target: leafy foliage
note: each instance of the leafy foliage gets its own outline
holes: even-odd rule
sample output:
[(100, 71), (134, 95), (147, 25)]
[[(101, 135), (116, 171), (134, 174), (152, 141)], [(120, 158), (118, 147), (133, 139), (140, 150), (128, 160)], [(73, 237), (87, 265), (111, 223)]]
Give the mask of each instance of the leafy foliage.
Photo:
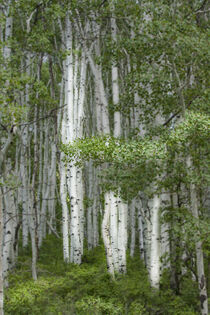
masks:
[[(26, 251), (20, 257), (17, 270), (10, 275), (10, 287), (6, 290), (5, 305), (5, 314), (14, 314), (21, 315), (28, 314), (32, 315), (39, 314), (76, 314), (80, 315), (89, 314), (106, 315), (119, 314), (164, 314), (162, 315), (172, 314), (181, 315), (198, 314), (195, 308), (191, 305), (193, 297), (185, 293), (192, 291), (193, 281), (189, 278), (183, 284), (182, 292), (180, 296), (175, 296), (168, 286), (168, 278), (164, 276), (160, 293), (150, 288), (147, 272), (143, 264), (139, 260), (138, 255), (134, 259), (128, 258), (128, 271), (126, 276), (117, 276), (114, 282), (106, 270), (106, 263), (103, 245), (91, 251), (86, 251), (81, 266), (63, 264), (60, 240), (50, 235), (44, 242), (40, 255), (38, 267), (39, 279), (35, 282), (30, 279), (30, 252)], [(194, 293), (197, 294), (196, 288)]]

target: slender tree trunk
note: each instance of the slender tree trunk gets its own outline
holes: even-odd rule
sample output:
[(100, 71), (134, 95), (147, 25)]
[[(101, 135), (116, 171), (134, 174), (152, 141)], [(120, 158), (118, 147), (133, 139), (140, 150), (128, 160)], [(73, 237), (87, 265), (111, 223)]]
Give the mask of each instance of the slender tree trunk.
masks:
[[(70, 180), (66, 177), (69, 176), (69, 170), (67, 174), (66, 164), (64, 159), (65, 155), (62, 151), (60, 154), (59, 170), (60, 174), (60, 197), (62, 209), (62, 224), (63, 246), (63, 254), (64, 262), (69, 263), (70, 259), (69, 234), (69, 211), (67, 203), (67, 180)], [(60, 130), (62, 143), (67, 144), (67, 110), (65, 106), (62, 111), (60, 109), (58, 120), (58, 130)], [(60, 105), (63, 104), (63, 94), (65, 76), (66, 74), (66, 70), (64, 70), (64, 77), (62, 80), (60, 95)]]
[[(202, 244), (201, 240), (197, 240), (195, 244), (197, 273), (198, 279), (199, 294), (200, 296), (201, 314), (204, 315), (208, 315), (208, 301), (207, 296), (206, 281), (204, 267), (204, 262), (203, 255)], [(199, 222), (198, 201), (196, 188), (196, 185), (192, 182), (190, 184), (190, 197), (191, 209), (193, 217), (195, 218), (197, 222), (197, 227), (199, 231)], [(193, 163), (191, 157), (187, 157), (187, 165), (189, 169), (193, 169)]]
[(126, 202), (125, 204), (119, 196), (118, 201), (118, 211), (119, 215), (118, 222), (118, 259), (119, 267), (118, 271), (121, 273), (126, 273), (126, 259), (127, 239), (127, 222), (128, 206)]
[[(128, 209), (126, 204), (122, 200), (119, 193), (116, 197), (113, 193), (114, 192), (110, 192), (111, 199), (112, 203), (111, 222), (113, 222), (110, 227), (111, 229), (110, 234), (115, 236), (112, 241), (114, 260), (114, 269), (119, 272), (124, 273), (126, 272), (126, 260), (127, 238), (127, 213)], [(119, 137), (122, 135), (121, 124), (121, 114), (117, 106), (119, 106), (119, 79), (118, 68), (114, 63), (112, 66), (112, 95), (113, 103), (115, 107), (114, 118), (114, 127), (113, 129), (114, 137)], [(111, 18), (111, 33), (113, 45), (117, 42), (117, 28), (116, 21), (114, 15)]]
[(144, 240), (143, 225), (143, 219), (142, 214), (140, 208), (138, 211), (138, 225), (139, 239), (139, 243), (140, 257), (143, 261), (145, 258), (144, 252), (145, 252)]
[(160, 236), (159, 215), (160, 203), (160, 197), (156, 194), (153, 198), (152, 202), (151, 213), (151, 245), (150, 264), (150, 268), (149, 273), (150, 271), (150, 277), (151, 285), (156, 288), (159, 288), (160, 272), (160, 244), (159, 240)]
[(49, 191), (48, 210), (49, 220), (51, 225), (54, 226), (55, 218), (56, 214), (55, 213), (55, 207), (56, 203), (55, 199), (56, 181), (56, 164), (57, 160), (56, 155), (56, 149), (55, 136), (53, 133), (53, 137), (51, 145), (51, 160), (49, 178)]
[(22, 185), (21, 189), (22, 203), (22, 242), (24, 248), (28, 245), (28, 205), (27, 188), (28, 190), (27, 176), (28, 172), (27, 167), (27, 148), (28, 130), (27, 126), (23, 126), (22, 131), (21, 140), (22, 140), (20, 160), (20, 177)]
[(47, 217), (46, 219), (47, 214), (47, 210), (49, 194), (50, 189), (49, 174), (50, 171), (49, 166), (49, 122), (46, 120), (44, 124), (45, 131), (44, 150), (43, 172), (42, 181), (42, 200), (41, 207), (40, 222), (39, 226), (38, 235), (39, 240), (38, 243), (40, 249), (43, 240), (46, 236), (46, 225)]
[[(8, 272), (14, 265), (15, 260), (14, 249), (13, 244), (14, 246), (14, 241), (15, 235), (14, 235), (17, 224), (17, 216), (14, 195), (14, 190), (12, 190), (8, 187), (4, 186), (3, 188), (4, 196), (4, 227), (3, 248), (3, 269), (4, 285), (8, 287), (8, 283), (7, 278)], [(12, 172), (11, 171), (11, 166), (9, 161), (7, 161), (6, 170), (7, 174)]]
[(32, 276), (35, 281), (37, 280), (37, 271), (36, 266), (37, 262), (38, 250), (38, 234), (37, 213), (37, 207), (36, 186), (36, 180), (38, 168), (38, 130), (37, 126), (38, 116), (38, 109), (36, 105), (35, 110), (35, 117), (36, 121), (34, 124), (34, 156), (33, 171), (32, 175), (31, 188), (29, 191), (30, 213), (29, 222), (30, 222), (29, 226), (31, 239), (32, 253)]
[[(43, 126), (43, 121), (40, 121), (39, 140), (39, 174), (38, 179), (37, 198), (37, 226), (38, 232), (37, 230), (38, 236), (38, 241), (39, 239), (39, 231), (41, 227), (41, 214), (42, 196), (43, 177), (43, 137), (44, 133)], [(40, 117), (42, 113), (40, 110)]]
[(130, 256), (133, 257), (135, 252), (136, 238), (136, 200), (135, 198), (131, 201), (130, 206), (130, 231), (131, 235), (130, 246)]
[(92, 161), (88, 162), (90, 163), (87, 163), (86, 167), (88, 174), (87, 173), (88, 183), (88, 189), (87, 193), (88, 199), (87, 214), (87, 235), (88, 249), (92, 249), (94, 246), (93, 224), (93, 203), (94, 193), (93, 191), (94, 187), (93, 168)]
[[(66, 116), (62, 118), (66, 120), (66, 143), (72, 143), (74, 140), (83, 135), (84, 106), (86, 77), (86, 67), (87, 69), (85, 51), (85, 49), (80, 56), (73, 53), (73, 43), (74, 43), (76, 50), (81, 48), (77, 45), (77, 41), (73, 42), (73, 35), (72, 28), (73, 27), (68, 14), (67, 14), (65, 23), (66, 33), (66, 38), (65, 36), (67, 50), (70, 52), (65, 61), (65, 69), (64, 73), (65, 79), (65, 102), (67, 107)], [(70, 199), (71, 208), (70, 231), (70, 261), (80, 265), (83, 252), (84, 226), (84, 219), (83, 198), (84, 192), (82, 168), (75, 165), (75, 161), (71, 161), (67, 166), (67, 186)]]
[(3, 275), (3, 217), (2, 200), (2, 196), (1, 187), (0, 189), (0, 315), (3, 315), (4, 313), (4, 292)]
[[(170, 267), (169, 252), (170, 254), (169, 235), (169, 224), (163, 219), (162, 220), (159, 221), (162, 221), (160, 228), (160, 241), (161, 259), (161, 270), (163, 270), (164, 268), (168, 268)], [(161, 196), (161, 200), (162, 206), (168, 207), (171, 204), (170, 195), (168, 192), (164, 192)], [(164, 217), (165, 212), (161, 210), (161, 214), (162, 218)]]
[(118, 218), (118, 200), (117, 196), (114, 195), (114, 192), (110, 191), (109, 193), (108, 191), (110, 202), (110, 210), (111, 208), (110, 217), (110, 238), (112, 250), (113, 260), (115, 272), (119, 270), (119, 260), (118, 249), (119, 251), (118, 242)]
[(63, 251), (64, 261), (68, 263), (70, 259), (69, 248), (69, 215), (67, 203), (67, 190), (66, 175), (66, 171), (65, 162), (63, 161), (64, 157), (64, 153), (62, 152), (61, 151), (60, 160), (60, 194), (62, 209), (62, 219), (63, 239)]
[(97, 176), (98, 169), (95, 169), (94, 172), (94, 182), (93, 195), (94, 193), (93, 202), (93, 247), (94, 247), (98, 246), (99, 242), (99, 238), (98, 221), (99, 221), (98, 219), (100, 207), (99, 195), (98, 184), (99, 184)]
[(112, 276), (114, 279), (114, 266), (112, 249), (110, 237), (110, 218), (111, 204), (110, 195), (109, 193), (105, 193), (105, 206), (103, 219), (102, 224), (102, 235), (105, 247), (106, 252), (107, 264), (108, 271)]

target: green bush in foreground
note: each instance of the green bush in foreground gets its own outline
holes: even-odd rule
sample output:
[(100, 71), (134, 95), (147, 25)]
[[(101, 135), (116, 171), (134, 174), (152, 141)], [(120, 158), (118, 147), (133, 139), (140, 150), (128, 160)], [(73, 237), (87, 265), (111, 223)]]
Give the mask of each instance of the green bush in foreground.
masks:
[[(5, 315), (49, 315), (53, 314), (58, 315), (122, 315), (126, 314), (137, 315), (151, 315), (155, 314), (164, 315), (194, 315), (199, 314), (197, 310), (198, 299), (197, 298), (197, 292), (191, 279), (184, 282), (183, 296), (175, 296), (168, 285), (169, 281), (167, 273), (163, 277), (160, 291), (151, 289), (148, 279), (147, 271), (137, 256), (133, 259), (128, 258), (128, 273), (124, 276), (120, 275), (116, 275), (116, 281), (112, 280), (106, 270), (106, 264), (103, 246), (99, 247), (92, 251), (85, 253), (82, 265), (78, 266), (71, 264), (67, 265), (62, 262), (62, 253), (60, 249), (59, 241), (50, 236), (45, 242), (39, 258), (38, 270), (39, 278), (35, 283), (30, 277), (30, 259), (28, 255), (22, 256), (14, 273), (10, 275), (10, 287), (6, 290), (5, 297)], [(194, 293), (190, 297), (186, 295), (186, 291)], [(193, 298), (195, 303), (191, 306)]]

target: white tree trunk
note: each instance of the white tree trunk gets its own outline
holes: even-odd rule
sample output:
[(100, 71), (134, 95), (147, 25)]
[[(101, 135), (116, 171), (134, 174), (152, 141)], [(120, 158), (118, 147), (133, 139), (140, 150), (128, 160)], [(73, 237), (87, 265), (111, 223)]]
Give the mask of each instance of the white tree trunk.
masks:
[[(37, 198), (37, 217), (38, 235), (38, 240), (39, 238), (39, 231), (41, 227), (41, 214), (42, 196), (43, 177), (43, 140), (44, 136), (43, 123), (41, 120), (40, 125), (39, 144), (39, 174), (38, 179)], [(42, 113), (40, 110), (40, 115), (41, 117)]]
[[(73, 40), (72, 25), (67, 13), (66, 20), (66, 35), (65, 40), (67, 49), (69, 52), (65, 62), (65, 70), (64, 74), (65, 80), (65, 102), (67, 109), (63, 118), (67, 120), (65, 125), (66, 131), (65, 139), (62, 138), (63, 143), (71, 143), (79, 137), (83, 135), (84, 104), (85, 94), (86, 70), (86, 58), (83, 50), (81, 57), (73, 54)], [(70, 199), (71, 208), (70, 231), (70, 261), (80, 265), (83, 252), (84, 224), (84, 220), (83, 197), (84, 193), (82, 169), (74, 164), (77, 161), (72, 161), (67, 164), (67, 187)], [(62, 129), (62, 135), (64, 132), (63, 127)], [(75, 46), (78, 50), (80, 47)]]
[(132, 200), (130, 204), (130, 233), (131, 237), (130, 244), (130, 256), (133, 257), (135, 252), (136, 238), (136, 199), (132, 199)]
[(160, 244), (159, 240), (160, 236), (159, 215), (160, 203), (160, 198), (158, 195), (154, 195), (152, 202), (151, 209), (151, 245), (150, 262), (150, 266), (149, 270), (150, 276), (151, 285), (156, 288), (159, 288), (160, 272)]
[[(119, 103), (119, 93), (118, 74), (118, 67), (114, 65), (112, 65), (112, 86), (113, 102), (114, 106), (117, 106)], [(114, 113), (114, 136), (116, 137), (120, 137), (121, 135), (121, 115), (119, 109), (116, 109)], [(116, 43), (117, 37), (117, 28), (116, 21), (114, 17), (112, 17), (111, 20), (111, 31), (112, 39), (113, 43)]]
[(92, 56), (88, 52), (88, 57), (91, 69), (93, 73), (95, 81), (96, 99), (98, 98), (97, 102), (99, 107), (99, 110), (97, 110), (97, 116), (98, 130), (100, 130), (100, 133), (104, 134), (108, 134), (110, 133), (109, 122), (108, 103), (102, 75), (102, 70), (101, 65), (96, 65), (93, 60)]
[[(170, 267), (169, 258), (170, 249), (169, 238), (169, 224), (166, 222), (162, 222), (160, 228), (160, 239), (161, 245), (160, 243), (161, 255), (162, 259), (160, 260), (162, 261), (161, 266), (161, 270), (163, 270), (163, 268), (168, 268)], [(170, 198), (170, 194), (166, 192), (167, 193), (162, 193), (161, 198), (161, 199), (162, 206), (166, 206), (165, 207), (169, 206), (170, 202), (171, 202)], [(164, 212), (162, 210), (161, 216), (164, 216)]]
[(10, 13), (11, 0), (7, 1), (6, 15), (5, 32), (5, 43), (6, 43), (3, 50), (3, 54), (5, 61), (6, 62), (7, 62), (11, 55), (11, 48), (8, 42), (9, 39), (11, 38), (12, 34), (13, 19), (11, 15), (10, 16), (11, 12)]
[(110, 195), (109, 193), (105, 193), (104, 199), (105, 197), (105, 206), (103, 219), (102, 224), (102, 235), (105, 247), (106, 252), (107, 264), (107, 268), (109, 273), (114, 277), (114, 266), (112, 249), (110, 237), (110, 217), (111, 207), (110, 209), (111, 204)]
[[(201, 239), (195, 243), (196, 259), (197, 272), (198, 280), (199, 294), (200, 298), (201, 312), (202, 315), (207, 315), (208, 313), (208, 301), (207, 294), (206, 281), (204, 267), (204, 263), (202, 245)], [(196, 186), (192, 181), (190, 184), (190, 199), (191, 209), (193, 217), (197, 220), (197, 227), (199, 230), (199, 220), (198, 201), (196, 187)], [(190, 171), (193, 167), (193, 164), (192, 159), (193, 158), (189, 157), (187, 159), (187, 165)]]
[(29, 204), (29, 214), (30, 212), (29, 219), (29, 228), (31, 239), (32, 257), (32, 276), (33, 280), (37, 281), (37, 271), (36, 267), (37, 259), (37, 249), (36, 236), (37, 238), (36, 231), (37, 233), (36, 226), (36, 219), (34, 205), (33, 192), (31, 191), (28, 192)]
[(41, 247), (43, 239), (44, 238), (46, 237), (46, 225), (47, 217), (46, 219), (47, 214), (47, 210), (49, 194), (50, 189), (49, 174), (49, 122), (46, 120), (44, 124), (45, 133), (44, 148), (44, 158), (43, 165), (42, 186), (42, 201), (41, 205), (40, 222), (38, 232), (38, 244), (39, 248)]
[(119, 256), (118, 249), (119, 251), (118, 242), (118, 232), (119, 234), (118, 227), (118, 201), (119, 203), (118, 197), (113, 194), (115, 193), (111, 191), (106, 194), (109, 194), (110, 206), (111, 211), (110, 214), (110, 238), (112, 250), (113, 260), (114, 266), (114, 270), (117, 271), (119, 270)]
[(24, 248), (28, 245), (28, 231), (29, 233), (28, 226), (28, 214), (29, 216), (28, 209), (28, 177), (27, 160), (27, 156), (28, 130), (27, 126), (23, 126), (22, 130), (21, 139), (21, 143), (20, 164), (20, 180), (22, 184), (21, 190), (22, 208), (22, 242)]
[[(15, 260), (14, 250), (13, 246), (14, 242), (14, 236), (15, 230), (17, 223), (17, 216), (15, 203), (14, 196), (14, 191), (5, 186), (3, 187), (4, 197), (4, 232), (3, 253), (3, 273), (4, 283), (6, 287), (8, 284), (7, 279), (8, 271), (13, 267)], [(11, 171), (10, 167), (6, 169), (9, 170), (9, 168), (11, 173)]]
[[(112, 202), (111, 217), (111, 222), (113, 222), (110, 227), (111, 229), (110, 234), (114, 236), (112, 240), (113, 253), (114, 257), (114, 269), (119, 272), (124, 273), (126, 272), (126, 260), (127, 238), (127, 214), (128, 208), (126, 204), (122, 200), (119, 193), (116, 197), (113, 193), (114, 192), (110, 192), (110, 198)], [(114, 137), (120, 137), (122, 133), (121, 128), (121, 115), (119, 110), (117, 107), (119, 104), (119, 96), (118, 67), (112, 64), (112, 94), (113, 104), (115, 108), (114, 117), (114, 127), (113, 131)], [(115, 44), (117, 39), (117, 27), (115, 18), (112, 15), (111, 20), (111, 33), (113, 44)]]
[[(67, 195), (68, 191), (67, 184), (67, 180), (69, 180), (69, 170), (67, 173), (67, 169), (65, 161), (65, 155), (61, 150), (60, 157), (59, 167), (60, 177), (60, 197), (62, 209), (62, 224), (63, 246), (63, 257), (65, 262), (68, 263), (70, 262), (70, 258), (69, 229), (70, 223), (69, 220), (69, 211), (67, 203)], [(65, 106), (63, 109), (59, 111), (58, 124), (58, 130), (60, 131), (61, 135), (61, 140), (63, 144), (67, 144), (68, 143), (67, 134), (68, 130), (67, 125), (68, 121), (67, 120), (67, 109)], [(64, 94), (66, 95), (66, 92), (64, 93), (64, 83), (66, 80), (66, 73), (67, 69), (65, 62), (64, 63), (64, 76), (62, 80), (60, 95), (60, 105), (64, 104), (63, 103)], [(67, 89), (66, 85), (65, 89)]]
[[(29, 204), (29, 227), (31, 239), (32, 255), (32, 276), (35, 281), (37, 280), (37, 270), (36, 266), (37, 262), (38, 250), (38, 237), (37, 232), (38, 234), (37, 215), (37, 206), (36, 185), (36, 180), (38, 168), (38, 130), (37, 126), (38, 116), (38, 109), (36, 105), (35, 110), (35, 120), (33, 133), (34, 135), (34, 151), (33, 168), (32, 179), (30, 189), (28, 192)], [(30, 160), (30, 168), (31, 166), (31, 158)], [(31, 151), (29, 155), (30, 157), (31, 155)]]
[(97, 172), (98, 170), (96, 169), (94, 173), (94, 182), (93, 195), (94, 193), (93, 202), (93, 247), (94, 247), (98, 246), (99, 242), (99, 238), (98, 221), (98, 217), (100, 209), (100, 203), (99, 196), (98, 183)]
[(60, 161), (60, 194), (62, 209), (62, 219), (63, 239), (63, 255), (65, 263), (70, 261), (69, 244), (69, 215), (67, 203), (67, 189), (66, 176), (66, 172), (65, 161), (63, 161), (64, 157), (65, 157), (63, 152), (61, 152)]
[(3, 276), (3, 213), (2, 196), (2, 192), (0, 187), (0, 315), (3, 315), (4, 313), (4, 293)]
[(87, 212), (87, 237), (88, 249), (92, 249), (94, 246), (93, 224), (93, 206), (94, 202), (93, 201), (95, 196), (94, 195), (93, 188), (94, 190), (94, 169), (92, 163), (92, 161), (91, 161), (86, 164), (87, 176), (88, 181), (87, 194), (88, 201)]
[[(49, 176), (48, 184), (49, 186), (49, 191), (48, 208), (48, 212), (50, 225), (54, 226), (55, 218), (56, 214), (55, 213), (55, 204), (56, 206), (55, 199), (56, 181), (56, 162), (57, 164), (56, 151), (57, 151), (56, 146), (55, 139), (52, 139), (51, 148), (51, 160)], [(49, 234), (51, 231), (52, 230), (49, 230)], [(52, 136), (55, 137), (55, 135)]]
[(87, 188), (88, 205), (87, 210), (87, 232), (88, 248), (91, 249), (97, 246), (99, 241), (98, 221), (99, 205), (99, 197), (98, 184), (99, 186), (97, 175), (98, 170), (95, 168), (92, 161), (90, 161), (86, 164)]
[(118, 211), (119, 215), (118, 222), (118, 257), (119, 267), (118, 271), (121, 273), (126, 273), (126, 259), (127, 239), (127, 222), (128, 206), (126, 202), (125, 204), (119, 196), (118, 201)]
[(143, 220), (142, 213), (140, 209), (138, 209), (138, 225), (139, 239), (139, 243), (140, 257), (143, 261), (145, 258), (144, 251), (145, 253), (144, 243), (144, 239), (143, 224)]

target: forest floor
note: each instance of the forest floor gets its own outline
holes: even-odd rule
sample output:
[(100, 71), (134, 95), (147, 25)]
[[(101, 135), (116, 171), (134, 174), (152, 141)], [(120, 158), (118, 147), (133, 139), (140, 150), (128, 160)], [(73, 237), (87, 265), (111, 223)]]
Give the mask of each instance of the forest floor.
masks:
[(35, 283), (31, 278), (31, 254), (29, 249), (21, 250), (16, 268), (11, 273), (9, 277), (9, 288), (5, 290), (5, 315), (55, 315), (122, 315), (126, 314), (151, 315), (192, 315), (199, 314), (198, 307), (199, 303), (196, 286), (188, 276), (182, 283), (181, 294), (177, 297), (170, 288), (168, 271), (166, 272), (161, 281), (160, 290), (151, 289), (148, 278), (147, 272), (138, 255), (132, 259), (128, 258), (127, 274), (123, 276), (118, 274), (113, 282), (106, 269), (106, 264), (105, 253), (103, 245), (89, 252), (86, 249), (83, 259), (83, 263), (79, 266), (71, 264), (66, 264), (63, 262), (61, 241), (52, 235), (45, 240), (40, 252), (37, 267), (38, 275), (38, 279)]

